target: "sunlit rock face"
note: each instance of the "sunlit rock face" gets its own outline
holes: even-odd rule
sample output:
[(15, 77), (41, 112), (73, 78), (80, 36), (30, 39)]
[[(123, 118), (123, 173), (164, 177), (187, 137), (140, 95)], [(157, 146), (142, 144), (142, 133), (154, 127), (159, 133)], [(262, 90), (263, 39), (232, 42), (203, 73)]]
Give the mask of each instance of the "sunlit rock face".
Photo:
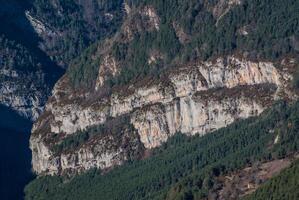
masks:
[[(93, 168), (106, 169), (120, 164), (133, 157), (128, 155), (142, 154), (142, 150), (158, 147), (176, 133), (191, 135), (199, 134), (203, 135), (231, 124), (236, 120), (258, 115), (276, 99), (290, 97), (291, 92), (288, 88), (292, 78), (286, 71), (280, 71), (270, 62), (255, 62), (232, 56), (219, 58), (212, 62), (199, 62), (179, 67), (175, 70), (170, 71), (162, 78), (135, 86), (124, 87), (122, 91), (112, 91), (110, 95), (98, 96), (90, 93), (78, 94), (67, 88), (67, 77), (63, 77), (56, 85), (51, 98), (46, 107), (46, 111), (35, 124), (32, 131), (31, 146), (33, 153), (33, 168), (37, 174), (62, 174), (69, 171), (80, 172)], [(88, 130), (92, 127), (100, 124), (104, 126), (113, 119), (117, 119), (125, 115), (129, 119), (126, 123), (132, 125), (132, 130), (124, 129), (120, 125), (118, 132), (118, 136), (106, 134), (89, 138), (77, 147), (66, 152), (54, 152), (53, 147), (79, 131)], [(60, 138), (55, 140), (50, 138)]]

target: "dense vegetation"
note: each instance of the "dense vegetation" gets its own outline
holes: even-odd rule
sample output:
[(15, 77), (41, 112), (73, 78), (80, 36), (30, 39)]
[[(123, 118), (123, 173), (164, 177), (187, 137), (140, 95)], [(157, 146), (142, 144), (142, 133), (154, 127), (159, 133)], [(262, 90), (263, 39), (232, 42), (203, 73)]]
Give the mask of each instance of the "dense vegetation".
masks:
[[(163, 23), (170, 24), (174, 21), (178, 22), (184, 29), (185, 32), (191, 35), (191, 41), (189, 45), (193, 50), (200, 49), (198, 56), (206, 58), (214, 54), (215, 55), (230, 53), (237, 49), (243, 51), (248, 51), (258, 56), (273, 59), (285, 54), (298, 52), (298, 47), (294, 47), (295, 43), (294, 40), (298, 41), (298, 27), (299, 14), (298, 1), (294, 0), (288, 0), (283, 2), (278, 0), (267, 0), (263, 1), (257, 0), (244, 0), (241, 5), (233, 7), (226, 15), (221, 17), (213, 15), (210, 11), (219, 1), (209, 0), (211, 1), (199, 1), (193, 0), (189, 1), (179, 0), (175, 1), (167, 0), (163, 1), (151, 0), (143, 0), (138, 3), (152, 5), (156, 8)], [(240, 34), (239, 29), (247, 26), (248, 35)]]
[(33, 16), (45, 23), (49, 30), (57, 34), (53, 36), (42, 36), (45, 40), (43, 48), (57, 63), (64, 65), (69, 64), (71, 60), (78, 56), (90, 45), (94, 42), (102, 39), (114, 33), (121, 24), (123, 15), (122, 6), (123, 0), (106, 0), (90, 1), (68, 0), (60, 0), (56, 1), (52, 0), (35, 0), (33, 3), (33, 7), (31, 10)]
[[(250, 59), (265, 59), (275, 61), (287, 55), (291, 55), (297, 57), (299, 49), (299, 2), (296, 0), (288, 0), (284, 1), (278, 0), (243, 0), (241, 4), (233, 6), (227, 13), (228, 5), (219, 6), (219, 1), (211, 0), (206, 1), (190, 0), (129, 0), (128, 3), (131, 7), (140, 10), (147, 5), (152, 6), (156, 10), (160, 20), (160, 26), (159, 30), (150, 31), (146, 30), (146, 25), (142, 25), (142, 21), (146, 20), (137, 14), (133, 15), (133, 26), (143, 29), (134, 32), (134, 38), (131, 42), (115, 41), (111, 52), (115, 56), (122, 67), (120, 75), (115, 78), (111, 78), (108, 82), (110, 86), (126, 84), (148, 76), (159, 76), (164, 69), (177, 64), (192, 61), (199, 59), (204, 60), (214, 58), (212, 57), (236, 53), (240, 53), (246, 56)], [(148, 60), (153, 53), (159, 55), (156, 63), (149, 64)], [(185, 34), (183, 42), (176, 29), (181, 29)], [(93, 68), (92, 63), (83, 64), (85, 68)], [(79, 79), (83, 83), (84, 78), (80, 77)]]
[(96, 53), (97, 47), (97, 43), (95, 43), (85, 50), (83, 51), (81, 55), (73, 60), (70, 65), (67, 71), (67, 73), (69, 76), (72, 85), (77, 88), (80, 87), (90, 88), (95, 85), (94, 84), (97, 77), (100, 64), (100, 57), (96, 57), (92, 56)]
[[(159, 52), (167, 58), (162, 65), (168, 65), (179, 60), (183, 63), (197, 59), (207, 59), (217, 55), (230, 54), (237, 51), (246, 52), (250, 58), (264, 58), (272, 60), (278, 59), (282, 56), (298, 52), (299, 5), (298, 1), (290, 0), (283, 2), (278, 0), (272, 1), (246, 1), (241, 5), (234, 8), (217, 22), (217, 18), (210, 13), (207, 7), (214, 6), (217, 1), (209, 1), (208, 5), (203, 1), (174, 1), (170, 0), (162, 1), (151, 1), (138, 1), (138, 6), (145, 5), (151, 5), (156, 9), (161, 20), (161, 29), (157, 32), (151, 33), (141, 33), (135, 37), (134, 41), (125, 48), (116, 45), (117, 55), (130, 55), (122, 58), (116, 55), (120, 60), (124, 59), (127, 67), (122, 69), (120, 76), (113, 83), (120, 84), (128, 83), (131, 79), (141, 78), (145, 75), (152, 74), (159, 74), (157, 68), (161, 68), (161, 62), (158, 66), (150, 67), (147, 62), (150, 52), (154, 50)], [(180, 44), (179, 40), (174, 31), (173, 22), (178, 23), (183, 29), (190, 39), (184, 44)], [(242, 28), (246, 28), (248, 35), (243, 35), (239, 33)], [(137, 54), (138, 60), (134, 59)], [(120, 49), (126, 52), (119, 52)], [(180, 59), (173, 59), (176, 57)]]
[[(228, 127), (202, 137), (197, 136), (189, 137), (179, 134), (171, 139), (161, 147), (152, 152), (153, 155), (148, 159), (130, 162), (123, 166), (118, 167), (106, 174), (101, 174), (101, 170), (93, 170), (68, 180), (62, 177), (40, 177), (28, 185), (25, 190), (26, 194), (26, 199), (137, 199), (187, 199), (202, 198), (207, 196), (209, 191), (213, 186), (213, 178), (215, 177), (252, 164), (259, 160), (269, 160), (282, 157), (292, 152), (298, 151), (299, 145), (298, 125), (299, 119), (299, 102), (289, 106), (285, 103), (281, 102), (258, 117), (240, 121)], [(281, 138), (277, 144), (274, 144), (274, 139), (279, 134)]]
[(277, 176), (270, 180), (261, 187), (253, 194), (248, 197), (244, 198), (246, 200), (265, 200), (263, 199), (280, 200), (287, 199), (289, 200), (294, 199), (299, 199), (299, 189), (298, 191), (299, 185), (299, 161), (296, 161), (291, 167), (287, 169), (282, 172)]

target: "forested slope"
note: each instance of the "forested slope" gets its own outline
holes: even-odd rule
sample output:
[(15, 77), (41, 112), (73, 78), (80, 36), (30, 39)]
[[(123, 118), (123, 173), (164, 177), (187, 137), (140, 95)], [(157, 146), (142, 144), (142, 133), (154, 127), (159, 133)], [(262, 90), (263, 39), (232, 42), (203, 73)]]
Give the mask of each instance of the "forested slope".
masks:
[[(55, 152), (63, 151), (76, 152), (78, 146), (93, 148), (98, 142), (91, 137), (96, 132), (102, 137), (102, 123), (107, 124), (93, 114), (108, 110), (96, 105), (98, 102), (109, 104), (110, 95), (119, 96), (130, 94), (139, 85), (158, 82), (160, 86), (169, 87), (165, 74), (185, 67), (187, 78), (191, 73), (190, 63), (211, 62), (222, 60), (226, 68), (250, 65), (262, 70), (260, 66), (273, 65), (267, 73), (273, 75), (277, 69), (286, 72), (281, 78), (291, 77), (298, 64), (299, 38), (299, 2), (295, 0), (280, 1), (276, 0), (256, 0), (228, 1), (166, 0), (130, 0), (110, 2), (101, 0), (98, 8), (90, 10), (90, 1), (48, 1), (35, 1), (35, 7), (30, 10), (30, 14), (44, 22), (50, 30), (54, 31), (55, 36), (50, 45), (42, 46), (43, 50), (52, 56), (51, 59), (62, 65), (71, 62), (66, 74), (60, 81), (49, 105), (49, 109), (37, 124), (38, 128), (33, 136), (39, 139), (43, 136), (49, 137), (44, 141), (55, 141), (58, 145), (54, 146)], [(124, 165), (103, 171), (95, 169), (85, 173), (70, 177), (56, 176), (41, 176), (28, 185), (25, 190), (27, 199), (181, 199), (200, 199), (209, 197), (217, 185), (216, 178), (253, 165), (257, 162), (265, 162), (286, 157), (298, 151), (299, 103), (290, 101), (297, 96), (288, 91), (289, 84), (285, 89), (289, 95), (279, 97), (290, 100), (286, 102), (279, 102), (260, 116), (236, 122), (229, 126), (202, 137), (196, 136), (189, 137), (178, 134), (160, 147), (156, 149), (147, 149), (143, 159), (135, 161), (129, 159)], [(242, 93), (241, 88), (248, 88), (242, 76), (236, 72), (235, 77), (240, 77), (240, 87), (235, 87), (233, 91)], [(48, 170), (47, 161), (51, 160), (53, 155), (46, 155), (41, 166)], [(236, 66), (229, 65), (227, 57), (232, 56), (232, 60), (242, 59)], [(74, 162), (75, 170), (85, 164), (79, 163), (69, 155), (70, 163)], [(147, 106), (140, 104), (141, 110), (150, 111), (151, 106), (157, 108), (159, 104)], [(110, 136), (123, 133), (115, 126)], [(128, 105), (116, 107), (122, 115)], [(212, 91), (232, 91), (231, 88), (216, 88)], [(106, 120), (117, 120), (118, 113)], [(45, 41), (49, 41), (48, 35), (41, 34)], [(144, 90), (146, 94), (158, 95), (151, 91)], [(293, 83), (298, 86), (299, 74)], [(262, 65), (250, 62), (266, 61)], [(205, 82), (199, 74), (196, 78), (200, 81)], [(43, 145), (42, 141), (34, 141), (37, 145)], [(64, 32), (59, 29), (72, 28)], [(172, 95), (172, 90), (164, 93)], [(86, 126), (91, 121), (94, 126)], [(209, 99), (209, 90), (205, 97)], [(80, 114), (68, 114), (73, 111)], [(60, 20), (60, 15), (67, 16)], [(239, 110), (233, 108), (232, 113)], [(87, 117), (82, 117), (83, 111)], [(55, 123), (48, 125), (54, 119)], [(84, 143), (90, 139), (91, 143)]]
[[(131, 9), (130, 18), (125, 18), (124, 31), (118, 31), (116, 36), (108, 37), (111, 41), (112, 47), (104, 43), (94, 44), (87, 53), (85, 53), (74, 62), (68, 72), (71, 82), (77, 87), (86, 86), (87, 81), (89, 87), (94, 86), (96, 78), (88, 76), (97, 72), (95, 66), (104, 59), (100, 52), (94, 50), (97, 45), (99, 49), (104, 48), (121, 66), (120, 72), (114, 77), (107, 80), (107, 85), (112, 86), (124, 85), (142, 79), (147, 76), (159, 76), (167, 68), (198, 60), (212, 60), (217, 57), (234, 54), (241, 55), (251, 60), (267, 60), (278, 61), (287, 57), (297, 58), (299, 49), (298, 23), (299, 19), (299, 3), (295, 0), (288, 0), (283, 2), (279, 0), (268, 0), (264, 1), (254, 0), (230, 1), (232, 2), (209, 0), (205, 1), (165, 0), (161, 1), (151, 0), (129, 0), (125, 1)], [(153, 18), (141, 16), (142, 11), (147, 8), (156, 13)], [(157, 24), (157, 29), (153, 28), (148, 24), (147, 20), (152, 20)], [(155, 58), (155, 62), (148, 62), (151, 57)], [(130, 32), (129, 39), (126, 35), (126, 30)]]
[[(252, 164), (258, 161), (265, 161), (277, 158), (281, 158), (289, 154), (297, 151), (299, 146), (298, 124), (299, 116), (299, 103), (289, 106), (285, 103), (279, 103), (264, 113), (259, 117), (237, 122), (228, 127), (202, 137), (195, 136), (189, 137), (178, 135), (165, 144), (160, 148), (153, 151), (151, 157), (140, 161), (135, 161), (114, 169), (108, 173), (102, 174), (102, 171), (93, 170), (85, 174), (74, 177), (69, 180), (64, 177), (40, 177), (27, 186), (26, 190), (26, 198), (29, 199), (164, 199), (168, 197), (170, 199), (195, 199), (207, 197), (209, 191), (213, 186), (213, 178), (229, 172)], [(278, 134), (280, 138), (278, 143), (274, 145), (274, 141)]]
[(97, 1), (89, 0), (82, 1), (78, 0), (33, 0), (31, 9), (29, 11), (30, 16), (37, 20), (45, 26), (45, 30), (41, 31), (39, 35), (43, 40), (41, 43), (41, 49), (45, 51), (54, 61), (63, 66), (67, 66), (71, 61), (82, 53), (88, 46), (97, 41), (105, 38), (116, 32), (121, 24), (124, 13), (122, 9), (123, 0), (101, 0)]
[(299, 183), (299, 161), (296, 161), (291, 167), (285, 170), (280, 174), (269, 181), (263, 185), (253, 194), (248, 197), (244, 198), (244, 200), (262, 200), (266, 199), (279, 200), (284, 200), (299, 199), (299, 189), (298, 191)]

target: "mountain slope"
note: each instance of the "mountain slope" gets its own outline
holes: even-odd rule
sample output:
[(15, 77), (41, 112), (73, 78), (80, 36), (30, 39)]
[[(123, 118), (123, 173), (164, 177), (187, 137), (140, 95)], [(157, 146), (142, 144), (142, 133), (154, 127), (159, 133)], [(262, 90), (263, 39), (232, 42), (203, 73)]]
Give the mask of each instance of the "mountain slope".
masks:
[(1, 94), (0, 99), (0, 103), (18, 112), (19, 114), (27, 119), (33, 120), (37, 119), (42, 112), (55, 80), (59, 78), (62, 70), (58, 69), (53, 69), (54, 66), (46, 62), (21, 44), (7, 38), (3, 34), (0, 38), (0, 90)]
[(99, 62), (102, 69), (93, 71), (98, 74), (98, 79), (94, 81), (92, 86), (97, 88), (107, 81), (110, 86), (129, 84), (148, 76), (158, 76), (166, 68), (172, 67), (194, 61), (220, 57), (235, 54), (241, 55), (250, 60), (281, 60), (286, 56), (297, 57), (298, 53), (298, 1), (290, 0), (284, 3), (280, 1), (224, 1), (220, 0), (216, 1), (154, 1), (149, 0), (145, 1), (126, 1), (128, 15), (122, 25), (121, 30), (107, 42), (98, 44), (98, 51), (90, 53), (88, 62), (83, 62), (78, 65), (74, 65), (68, 74), (71, 80), (71, 84), (82, 82), (81, 86), (85, 84), (85, 78), (76, 73), (81, 68), (92, 68), (91, 61)]
[[(299, 18), (297, 12), (287, 12), (291, 10), (296, 11), (298, 2), (290, 0), (286, 3), (276, 1), (259, 5), (259, 1), (233, 1), (227, 5), (224, 1), (160, 1), (126, 1), (124, 5), (126, 13), (124, 20), (115, 35), (95, 43), (72, 62), (66, 73), (57, 83), (44, 113), (35, 124), (32, 131), (31, 146), (33, 153), (33, 169), (39, 174), (53, 174), (80, 173), (94, 167), (104, 169), (119, 165), (130, 159), (132, 154), (138, 159), (148, 149), (158, 147), (178, 132), (188, 135), (205, 134), (226, 126), (237, 120), (259, 115), (263, 111), (279, 99), (297, 99), (292, 83), (294, 73), (298, 64), (296, 45), (289, 45), (286, 50), (284, 46), (292, 37), (296, 43), (296, 22)], [(113, 122), (123, 118), (127, 118), (123, 124), (118, 126), (119, 130), (106, 132)], [(282, 25), (287, 32), (273, 28), (282, 18), (289, 18), (288, 23)], [(249, 34), (239, 34), (241, 28), (249, 23), (253, 26)], [(275, 20), (265, 20), (265, 13), (269, 13)], [(133, 127), (132, 135), (127, 130), (127, 122)], [(204, 30), (198, 23), (206, 23)], [(145, 148), (144, 152), (139, 152), (140, 146)], [(172, 11), (177, 11), (178, 15), (174, 15)], [(194, 22), (188, 26), (187, 22)]]
[(123, 14), (122, 10), (122, 1), (102, 1), (98, 2), (92, 1), (47, 1), (17, 0), (7, 1), (1, 0), (0, 18), (2, 22), (0, 32), (1, 39), (0, 50), (0, 67), (1, 73), (0, 88), (1, 92), (0, 103), (17, 111), (22, 116), (33, 121), (40, 115), (55, 83), (65, 71), (61, 67), (66, 68), (74, 58), (81, 54), (90, 44), (105, 37), (110, 34), (114, 33), (121, 22)]
[[(238, 198), (246, 194), (237, 190), (238, 194), (230, 194), (221, 179), (229, 174), (234, 174), (247, 168), (251, 169), (260, 161), (264, 167), (283, 159), (289, 159), (298, 149), (298, 69), (298, 40), (299, 2), (295, 0), (280, 1), (238, 0), (189, 0), (168, 0), (116, 1), (116, 5), (104, 1), (53, 1), (37, 3), (26, 15), (41, 38), (48, 42), (49, 35), (54, 35), (53, 46), (42, 46), (43, 51), (53, 55), (52, 59), (60, 64), (71, 61), (66, 73), (56, 84), (43, 112), (34, 125), (30, 140), (33, 170), (40, 176), (26, 188), (26, 199), (167, 199)], [(96, 9), (105, 16), (103, 21), (96, 15), (92, 17)], [(74, 27), (63, 35), (58, 28)], [(104, 28), (93, 25), (105, 25), (108, 21), (111, 25)], [(59, 19), (60, 14), (66, 16), (66, 22)], [(66, 55), (57, 56), (62, 48)], [(104, 34), (95, 34), (102, 29)], [(92, 6), (99, 4), (99, 10)], [(61, 47), (59, 41), (64, 41)]]
[(252, 199), (256, 200), (263, 199), (271, 199), (275, 200), (290, 199), (297, 199), (299, 198), (298, 187), (299, 183), (298, 179), (299, 173), (299, 163), (297, 160), (291, 167), (285, 170), (280, 174), (264, 184), (253, 194), (248, 197), (244, 198), (244, 199), (248, 200)]
[(99, 1), (87, 0), (83, 1), (77, 0), (52, 0), (48, 1), (42, 0), (35, 0), (32, 4), (32, 8), (25, 14), (33, 26), (39, 37), (43, 40), (40, 45), (41, 49), (47, 53), (57, 63), (62, 66), (67, 66), (71, 61), (82, 53), (84, 49), (94, 42), (102, 39), (114, 33), (119, 27), (123, 17), (122, 4), (124, 0), (116, 0), (112, 1), (104, 0)]
[[(202, 137), (197, 136), (189, 137), (178, 135), (171, 139), (161, 147), (152, 151), (150, 157), (140, 161), (135, 161), (116, 168), (108, 172), (104, 172), (93, 170), (70, 179), (57, 176), (46, 176), (38, 178), (26, 187), (26, 199), (33, 199), (143, 199), (164, 199), (167, 197), (170, 199), (198, 199), (207, 197), (209, 189), (213, 188), (214, 178), (253, 164), (258, 161), (265, 161), (273, 159), (282, 158), (298, 150), (299, 139), (297, 133), (298, 129), (299, 109), (298, 102), (290, 106), (284, 103), (277, 104), (273, 108), (266, 111), (259, 117), (252, 118), (235, 123), (228, 127)], [(275, 142), (275, 138), (279, 135), (280, 140)]]

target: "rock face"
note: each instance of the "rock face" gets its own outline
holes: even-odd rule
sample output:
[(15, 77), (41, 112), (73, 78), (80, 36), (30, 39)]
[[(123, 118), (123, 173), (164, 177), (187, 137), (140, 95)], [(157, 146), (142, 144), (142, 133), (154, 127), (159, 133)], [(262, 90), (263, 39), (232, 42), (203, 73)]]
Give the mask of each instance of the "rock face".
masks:
[(98, 79), (97, 77), (96, 86), (96, 90), (97, 90), (102, 86), (104, 85), (104, 81), (105, 81), (107, 76), (115, 76), (117, 72), (117, 63), (113, 57), (108, 55), (106, 56), (105, 56), (103, 60), (104, 60), (99, 68)]
[[(104, 169), (121, 164), (130, 158), (136, 158), (136, 154), (140, 154), (143, 148), (148, 149), (158, 147), (170, 137), (176, 133), (191, 135), (198, 134), (203, 135), (233, 123), (236, 119), (240, 119), (258, 115), (276, 99), (288, 96), (289, 83), (292, 78), (287, 71), (281, 71), (274, 67), (273, 63), (267, 62), (254, 62), (232, 56), (220, 58), (213, 62), (199, 62), (179, 67), (175, 70), (170, 71), (162, 78), (154, 80), (149, 80), (145, 83), (137, 83), (133, 86), (125, 87), (108, 95), (98, 95), (91, 93), (79, 94), (67, 87), (69, 79), (65, 76), (55, 86), (52, 97), (46, 107), (46, 111), (34, 125), (30, 142), (33, 153), (33, 170), (39, 174), (62, 174), (70, 171), (79, 172), (95, 167)], [(124, 116), (129, 119), (122, 124), (130, 124), (131, 129), (125, 128), (121, 125), (111, 134), (107, 134), (108, 128), (91, 135), (76, 147), (68, 146), (64, 150), (57, 151), (57, 147), (70, 138), (75, 138), (83, 132), (91, 133), (95, 126), (106, 126), (113, 120), (117, 121)], [(106, 146), (114, 146), (114, 150), (107, 150)], [(119, 133), (117, 137), (112, 134)]]
[(239, 5), (243, 2), (240, 0), (219, 0), (215, 6), (212, 10), (213, 15), (217, 20), (216, 26), (218, 23), (220, 19), (227, 14), (230, 10), (231, 9), (235, 6)]
[(58, 34), (50, 29), (46, 24), (42, 22), (38, 19), (34, 18), (30, 13), (29, 11), (25, 11), (25, 15), (26, 17), (29, 21), (31, 25), (34, 29), (37, 34), (41, 37), (44, 35), (47, 35), (49, 37), (54, 37), (58, 35)]
[[(5, 81), (0, 82), (0, 104), (4, 105), (18, 112), (22, 116), (33, 121), (36, 120), (43, 110), (43, 108), (49, 93), (49, 88), (43, 86), (41, 87), (45, 90), (41, 90), (40, 85), (43, 81), (37, 81), (43, 79), (39, 79), (42, 74), (34, 74), (35, 78), (31, 80), (27, 75), (22, 72), (21, 74), (13, 70), (0, 70), (0, 77), (1, 75)], [(22, 82), (20, 84), (20, 80), (27, 80)]]
[(147, 6), (140, 11), (140, 15), (147, 18), (147, 25), (153, 29), (153, 28), (157, 30), (159, 30), (160, 23), (160, 19), (158, 15), (157, 15), (155, 10), (153, 10), (155, 9), (149, 6)]
[(159, 31), (160, 27), (160, 22), (161, 20), (156, 11), (152, 6), (145, 6), (139, 9), (132, 9), (126, 4), (125, 3), (124, 8), (128, 16), (126, 18), (121, 28), (121, 40), (124, 42), (129, 42), (133, 40), (135, 35), (139, 33)]
[[(78, 173), (93, 168), (98, 168), (105, 169), (116, 165), (120, 165), (125, 161), (137, 157), (139, 152), (143, 152), (143, 146), (139, 141), (139, 137), (136, 131), (125, 124), (118, 124), (117, 119), (110, 124), (109, 129), (105, 132), (97, 135), (88, 140), (77, 148), (65, 148), (60, 152), (50, 151), (48, 143), (40, 142), (40, 138), (32, 138), (31, 143), (34, 148), (33, 158), (36, 167), (38, 167), (39, 172), (48, 174), (67, 173)], [(121, 132), (114, 132), (115, 127)], [(43, 152), (43, 155), (40, 155), (39, 152)]]

